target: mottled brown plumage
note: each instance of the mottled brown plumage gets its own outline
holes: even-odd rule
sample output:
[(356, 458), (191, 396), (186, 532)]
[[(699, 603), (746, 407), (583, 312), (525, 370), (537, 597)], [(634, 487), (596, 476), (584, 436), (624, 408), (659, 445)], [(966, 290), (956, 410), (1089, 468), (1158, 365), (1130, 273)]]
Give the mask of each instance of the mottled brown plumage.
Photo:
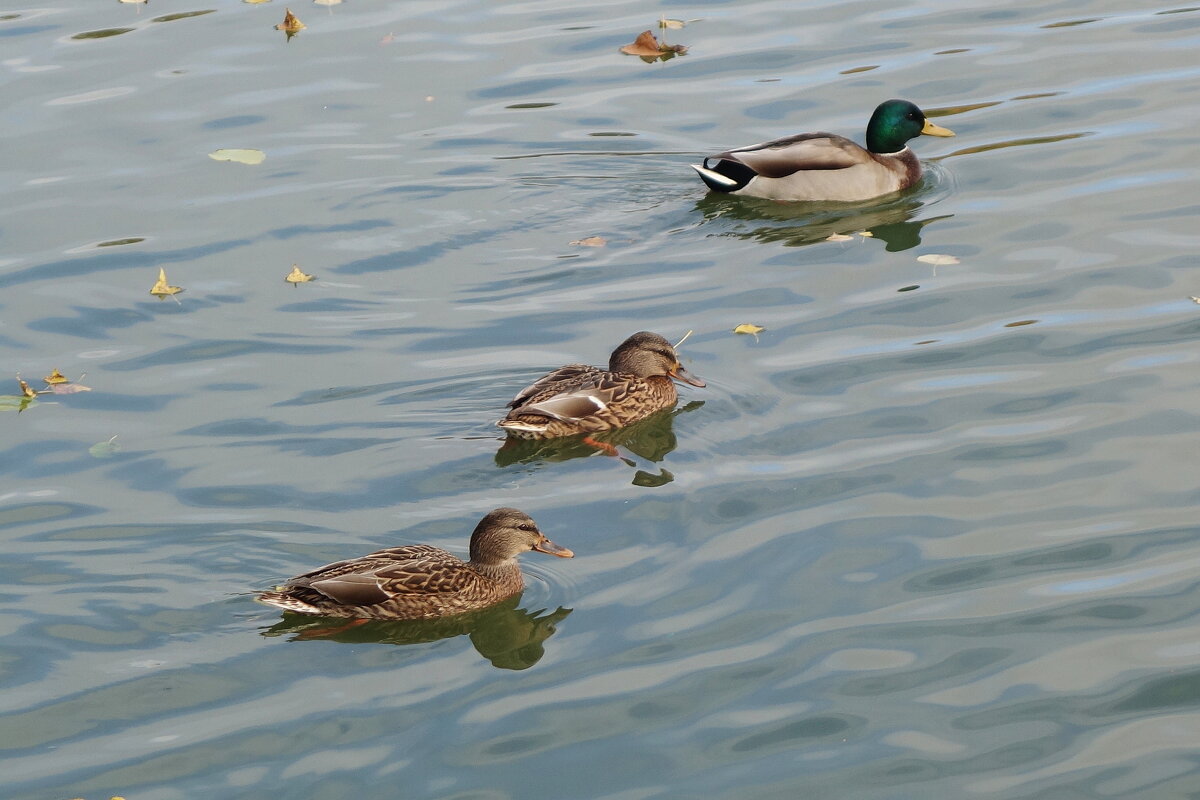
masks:
[(625, 426), (675, 404), (677, 393), (673, 379), (701, 387), (705, 384), (682, 367), (674, 347), (658, 334), (643, 331), (632, 335), (612, 352), (607, 370), (582, 364), (566, 365), (551, 372), (524, 389), (508, 404), (511, 410), (498, 424), (512, 436), (530, 439), (551, 438), (583, 433), (595, 433)]
[(516, 556), (530, 549), (562, 557), (572, 557), (574, 553), (549, 541), (527, 514), (512, 508), (496, 508), (480, 520), (470, 539), (470, 560), (466, 562), (441, 549), (427, 545), (410, 545), (380, 550), (358, 558), (332, 563), (294, 578), (275, 590), (259, 593), (258, 600), (289, 611), (330, 616), (387, 619), (428, 619), (485, 608), (523, 590), (523, 580)]

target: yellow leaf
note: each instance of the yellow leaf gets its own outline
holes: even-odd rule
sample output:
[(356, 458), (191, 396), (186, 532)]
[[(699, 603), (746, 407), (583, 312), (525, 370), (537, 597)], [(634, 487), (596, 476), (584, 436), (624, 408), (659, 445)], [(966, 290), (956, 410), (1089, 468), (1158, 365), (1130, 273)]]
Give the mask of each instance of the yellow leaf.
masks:
[(183, 291), (182, 287), (172, 286), (168, 285), (165, 272), (165, 268), (160, 267), (160, 271), (159, 278), (150, 291), (151, 294), (160, 298), (171, 296)]
[(289, 8), (285, 10), (285, 16), (283, 22), (275, 26), (275, 29), (284, 31), (288, 34), (288, 38), (306, 27), (298, 18), (293, 15)]
[(253, 4), (260, 4), (272, 1), (270, 0), (243, 0), (244, 3)]
[(602, 247), (606, 245), (606, 239), (599, 236), (591, 236), (583, 239), (572, 241), (568, 244), (576, 246), (597, 247)]
[(211, 159), (219, 161), (226, 161), (251, 165), (256, 165), (262, 163), (265, 159), (265, 153), (259, 150), (253, 149), (243, 149), (234, 148), (230, 149), (220, 149), (208, 154)]
[(857, 234), (864, 238), (873, 238), (874, 234), (870, 231), (862, 231)]
[(23, 397), (28, 398), (33, 398), (37, 396), (38, 392), (30, 387), (24, 380), (17, 376), (17, 378)]
[(295, 286), (303, 282), (309, 282), (316, 279), (312, 274), (307, 274), (300, 270), (297, 264), (294, 264), (290, 273), (285, 277), (285, 281), (291, 283)]
[(959, 264), (960, 260), (952, 255), (938, 254), (927, 254), (918, 257), (917, 261), (937, 266)]
[(747, 334), (756, 335), (764, 330), (764, 327), (749, 323), (744, 323), (736, 326), (732, 331), (736, 334)]
[(56, 367), (50, 375), (46, 376), (43, 380), (48, 384), (54, 384), (67, 383), (68, 379), (60, 373)]
[(836, 233), (829, 236), (824, 240), (831, 242), (839, 242), (850, 241), (854, 237), (844, 234), (840, 234)]

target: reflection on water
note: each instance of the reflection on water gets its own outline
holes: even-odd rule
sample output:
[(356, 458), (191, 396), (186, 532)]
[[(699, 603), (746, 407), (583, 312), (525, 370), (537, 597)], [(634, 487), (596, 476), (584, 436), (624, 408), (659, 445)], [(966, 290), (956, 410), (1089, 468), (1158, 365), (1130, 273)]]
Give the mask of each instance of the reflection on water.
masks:
[(290, 641), (322, 640), (356, 644), (369, 643), (400, 645), (429, 643), (466, 634), (480, 655), (499, 669), (524, 670), (536, 664), (544, 655), (544, 642), (557, 631), (557, 625), (573, 611), (560, 607), (548, 614), (545, 609), (531, 612), (518, 607), (521, 597), (519, 593), (492, 607), (477, 612), (430, 620), (350, 620), (284, 612), (282, 620), (261, 632), (266, 637), (288, 636)]
[(678, 445), (673, 427), (676, 416), (697, 410), (704, 405), (704, 401), (691, 401), (679, 408), (662, 410), (630, 426), (585, 436), (581, 435), (539, 440), (508, 437), (495, 454), (495, 464), (500, 467), (507, 467), (517, 464), (529, 464), (559, 462), (598, 455), (615, 456), (630, 467), (636, 469), (632, 482), (640, 486), (660, 486), (673, 481), (673, 475), (667, 470), (648, 471), (638, 467), (637, 459), (655, 463), (663, 461)]
[[(798, 247), (825, 241), (831, 236), (867, 233), (885, 242), (887, 251), (896, 252), (911, 249), (921, 244), (921, 230), (930, 223), (951, 218), (951, 214), (915, 219), (929, 202), (928, 191), (896, 196), (882, 204), (877, 200), (866, 203), (828, 203), (810, 202), (789, 204), (755, 198), (743, 198), (712, 192), (696, 203), (695, 209), (704, 215), (706, 223), (718, 219), (735, 220), (749, 225), (726, 226), (721, 235)], [(924, 186), (932, 180), (927, 175)]]

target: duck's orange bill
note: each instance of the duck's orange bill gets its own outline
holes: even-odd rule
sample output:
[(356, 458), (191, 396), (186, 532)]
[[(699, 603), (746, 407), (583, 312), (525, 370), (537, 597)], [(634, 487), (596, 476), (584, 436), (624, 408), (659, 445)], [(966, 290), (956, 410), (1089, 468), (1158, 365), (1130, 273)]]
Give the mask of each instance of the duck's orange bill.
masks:
[(701, 379), (688, 372), (682, 365), (677, 365), (675, 369), (669, 373), (670, 377), (682, 382), (698, 387), (705, 387), (706, 383)]
[(574, 556), (573, 551), (557, 545), (548, 539), (544, 539), (533, 547), (534, 550), (559, 557), (570, 558)]

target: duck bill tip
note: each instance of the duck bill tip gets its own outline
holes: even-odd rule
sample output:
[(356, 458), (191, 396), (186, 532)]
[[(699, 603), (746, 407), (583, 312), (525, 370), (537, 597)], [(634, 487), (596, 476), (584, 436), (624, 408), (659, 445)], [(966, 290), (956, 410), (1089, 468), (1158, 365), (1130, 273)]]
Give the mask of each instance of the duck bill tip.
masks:
[(563, 558), (573, 558), (574, 554), (572, 550), (555, 544), (547, 539), (535, 546), (533, 549), (539, 552)]
[(937, 125), (927, 119), (920, 134), (941, 137), (952, 137), (956, 134), (949, 129)]
[(680, 366), (670, 373), (670, 377), (676, 380), (696, 387), (703, 388), (707, 385), (704, 381)]

